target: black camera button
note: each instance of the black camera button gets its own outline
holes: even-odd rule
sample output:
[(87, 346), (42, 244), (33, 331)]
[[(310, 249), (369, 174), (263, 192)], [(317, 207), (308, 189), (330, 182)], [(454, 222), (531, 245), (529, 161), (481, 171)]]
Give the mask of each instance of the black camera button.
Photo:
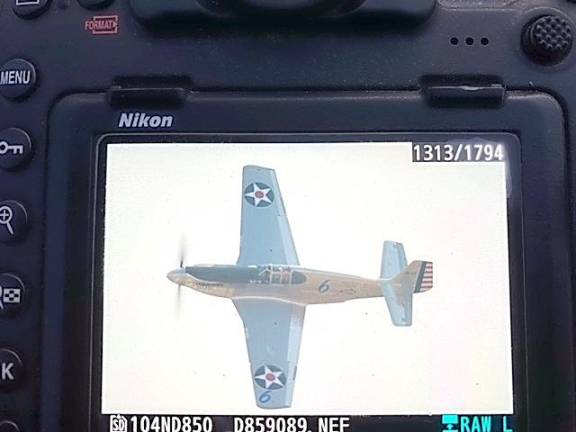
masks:
[(37, 80), (37, 75), (35, 66), (26, 60), (20, 58), (16, 58), (9, 61), (0, 68), (0, 94), (8, 99), (14, 100), (26, 97), (33, 91), (36, 86)]
[(45, 12), (48, 8), (51, 0), (12, 0), (12, 7), (15, 14), (22, 18), (34, 18), (40, 15)]
[(112, 0), (78, 0), (81, 6), (87, 9), (100, 9), (104, 8), (108, 6), (112, 3)]
[(20, 278), (12, 274), (4, 273), (0, 275), (0, 317), (11, 317), (19, 313), (23, 307), (26, 293), (24, 284)]
[(557, 64), (566, 58), (572, 49), (574, 36), (571, 23), (563, 17), (554, 15), (545, 15), (536, 19), (526, 26), (523, 37), (523, 44), (525, 52), (536, 62), (547, 65)]
[(8, 420), (3, 420), (5, 421), (0, 421), (0, 432), (20, 432), (20, 430), (21, 430), (17, 424), (13, 422)]
[(22, 384), (24, 373), (24, 366), (22, 361), (18, 354), (11, 350), (6, 348), (0, 348), (0, 392), (6, 392), (14, 390)]
[(16, 201), (12, 200), (0, 201), (0, 243), (7, 243), (21, 239), (27, 230), (28, 224), (28, 215), (26, 210), (23, 205)]
[(30, 136), (23, 130), (16, 128), (11, 128), (0, 131), (0, 169), (9, 170), (17, 169), (29, 161), (32, 155), (32, 144)]

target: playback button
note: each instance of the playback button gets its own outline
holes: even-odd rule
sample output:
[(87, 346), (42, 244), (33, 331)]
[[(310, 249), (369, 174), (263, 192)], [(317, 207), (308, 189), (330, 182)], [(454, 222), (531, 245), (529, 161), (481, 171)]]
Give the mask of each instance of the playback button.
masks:
[(22, 18), (34, 18), (40, 15), (46, 11), (50, 4), (50, 0), (12, 0), (13, 4), (12, 7), (15, 14)]
[(16, 128), (11, 128), (0, 131), (0, 169), (9, 170), (14, 170), (20, 167), (30, 160), (32, 153), (32, 143), (29, 135), (23, 130)]
[(14, 390), (22, 384), (24, 375), (24, 366), (19, 356), (12, 350), (5, 348), (0, 348), (0, 392), (6, 392)]

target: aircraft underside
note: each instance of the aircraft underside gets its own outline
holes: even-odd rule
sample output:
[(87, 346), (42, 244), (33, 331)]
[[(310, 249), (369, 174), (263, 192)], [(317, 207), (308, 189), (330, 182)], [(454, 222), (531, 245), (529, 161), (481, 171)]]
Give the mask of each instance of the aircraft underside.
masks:
[(236, 264), (226, 265), (200, 265), (184, 267), (182, 258), (180, 268), (170, 272), (167, 277), (177, 285), (184, 285), (206, 294), (232, 299), (244, 325), (256, 404), (261, 408), (270, 409), (285, 408), (291, 406), (306, 305), (311, 304), (334, 303), (363, 298), (384, 297), (394, 325), (403, 327), (412, 325), (412, 297), (414, 293), (425, 292), (432, 288), (433, 267), (431, 262), (414, 261), (408, 265), (402, 243), (384, 241), (380, 276), (377, 280), (325, 271), (301, 268), (274, 169), (246, 165), (243, 172), (240, 256)]
[(306, 282), (296, 285), (272, 284), (268, 285), (256, 284), (242, 284), (232, 285), (235, 298), (255, 297), (260, 298), (270, 298), (302, 304), (311, 304), (334, 303), (363, 298), (379, 297), (383, 295), (378, 281), (333, 273), (303, 269), (297, 269), (306, 276)]
[(266, 298), (304, 304), (316, 304), (341, 302), (361, 298), (379, 297), (383, 295), (379, 281), (344, 274), (294, 267), (269, 265), (245, 267), (239, 266), (196, 266), (183, 269), (180, 284), (193, 288), (206, 294), (228, 298)]

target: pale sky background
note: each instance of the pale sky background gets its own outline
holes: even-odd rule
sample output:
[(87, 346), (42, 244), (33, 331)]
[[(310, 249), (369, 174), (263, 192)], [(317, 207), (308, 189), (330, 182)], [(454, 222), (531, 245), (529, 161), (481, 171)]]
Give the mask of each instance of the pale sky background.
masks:
[[(513, 409), (505, 171), (505, 163), (412, 163), (409, 143), (265, 144), (118, 144), (108, 145), (105, 255), (102, 413), (206, 414), (401, 415), (511, 413)], [(354, 300), (346, 303), (308, 306), (306, 314), (293, 405), (288, 409), (265, 411), (255, 405), (243, 325), (231, 301), (183, 288), (179, 314), (176, 303), (177, 287), (166, 279), (166, 273), (178, 266), (178, 242), (185, 235), (188, 265), (204, 263), (234, 264), (239, 250), (242, 167), (251, 163), (275, 169), (302, 266), (375, 278), (379, 276), (383, 240), (403, 241), (409, 261), (417, 259), (434, 261), (434, 290), (414, 296), (413, 327), (393, 327), (383, 298)]]

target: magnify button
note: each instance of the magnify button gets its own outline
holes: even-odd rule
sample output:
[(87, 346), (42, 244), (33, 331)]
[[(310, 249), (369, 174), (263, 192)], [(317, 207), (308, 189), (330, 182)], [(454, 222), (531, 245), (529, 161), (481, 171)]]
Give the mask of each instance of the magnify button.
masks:
[(20, 239), (26, 232), (28, 224), (28, 216), (26, 210), (23, 205), (16, 201), (12, 200), (0, 201), (0, 242), (5, 243), (11, 242)]

